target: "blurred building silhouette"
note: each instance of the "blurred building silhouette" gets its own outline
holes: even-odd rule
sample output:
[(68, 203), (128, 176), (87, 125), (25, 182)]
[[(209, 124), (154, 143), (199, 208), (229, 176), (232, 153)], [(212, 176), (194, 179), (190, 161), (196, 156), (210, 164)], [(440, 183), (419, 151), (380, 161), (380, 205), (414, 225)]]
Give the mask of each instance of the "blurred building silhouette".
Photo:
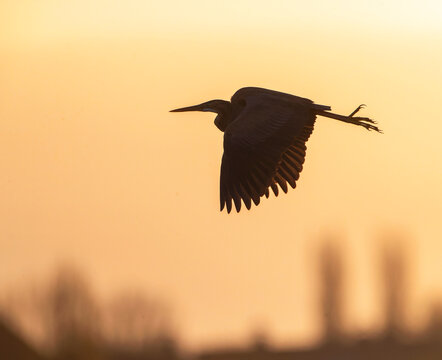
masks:
[(407, 278), (406, 274), (407, 268), (405, 249), (397, 245), (394, 246), (388, 243), (384, 245), (380, 258), (382, 274), (380, 281), (383, 282), (383, 292), (385, 328), (385, 336), (398, 339), (405, 336), (406, 326), (404, 321), (406, 312), (407, 284)]
[(334, 242), (328, 241), (322, 248), (319, 255), (319, 283), (320, 287), (319, 302), (320, 306), (318, 312), (321, 316), (323, 329), (323, 338), (324, 342), (331, 343), (339, 342), (344, 337), (342, 324), (343, 312), (343, 268), (342, 253)]
[(406, 310), (407, 282), (407, 261), (405, 249), (400, 246), (383, 248), (380, 254), (381, 266), (381, 274), (380, 283), (382, 287), (384, 316), (385, 327), (382, 333), (367, 337), (359, 334), (345, 335), (342, 324), (342, 315), (344, 307), (343, 298), (345, 288), (344, 277), (345, 271), (342, 253), (333, 242), (329, 242), (323, 247), (318, 255), (319, 261), (318, 271), (320, 304), (319, 312), (323, 330), (323, 338), (315, 347), (302, 349), (296, 348), (290, 349), (254, 348), (248, 349), (224, 349), (200, 354), (199, 360), (322, 360), (326, 359), (353, 360), (396, 360), (442, 360), (442, 302), (433, 306), (431, 320), (426, 331), (422, 334), (411, 337), (404, 336), (407, 332), (404, 319)]

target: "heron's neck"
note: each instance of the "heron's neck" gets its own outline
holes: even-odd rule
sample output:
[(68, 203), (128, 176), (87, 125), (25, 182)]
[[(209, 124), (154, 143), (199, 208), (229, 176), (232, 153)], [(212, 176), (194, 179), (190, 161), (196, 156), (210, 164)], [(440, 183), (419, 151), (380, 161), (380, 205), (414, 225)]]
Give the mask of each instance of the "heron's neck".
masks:
[(218, 127), (218, 129), (224, 132), (225, 130), (232, 120), (232, 107), (230, 102), (226, 101), (220, 101), (219, 106), (217, 110), (217, 114), (218, 114), (214, 121), (216, 126)]

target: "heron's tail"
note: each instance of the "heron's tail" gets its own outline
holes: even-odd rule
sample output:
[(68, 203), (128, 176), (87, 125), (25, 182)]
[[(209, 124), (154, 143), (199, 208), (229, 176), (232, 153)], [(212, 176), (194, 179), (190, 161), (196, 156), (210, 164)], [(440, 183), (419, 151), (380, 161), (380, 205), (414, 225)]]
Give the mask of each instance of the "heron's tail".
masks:
[(331, 107), (326, 105), (314, 104), (312, 104), (313, 109), (317, 110), (318, 111), (331, 110)]

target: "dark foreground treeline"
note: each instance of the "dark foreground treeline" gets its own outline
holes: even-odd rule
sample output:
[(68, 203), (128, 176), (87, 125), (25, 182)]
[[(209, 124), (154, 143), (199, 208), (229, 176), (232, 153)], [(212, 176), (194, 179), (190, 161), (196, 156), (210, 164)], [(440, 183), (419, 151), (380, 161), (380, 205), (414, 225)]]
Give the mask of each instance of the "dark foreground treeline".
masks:
[(244, 360), (249, 359), (266, 360), (373, 359), (378, 360), (393, 359), (442, 359), (442, 309), (439, 304), (428, 310), (432, 313), (427, 327), (420, 333), (410, 332), (404, 321), (407, 301), (409, 268), (404, 247), (383, 248), (377, 266), (380, 276), (382, 299), (380, 306), (383, 310), (384, 324), (383, 330), (371, 336), (348, 333), (343, 325), (345, 274), (343, 255), (337, 246), (325, 245), (317, 257), (317, 279), (319, 283), (318, 306), (322, 321), (323, 339), (313, 348), (275, 349), (266, 343), (264, 336), (257, 337), (255, 345), (245, 349), (221, 349), (185, 356), (180, 350), (169, 308), (162, 302), (134, 292), (118, 296), (108, 303), (99, 304), (83, 276), (73, 269), (63, 267), (48, 284), (3, 299), (0, 309), (0, 359), (35, 360), (172, 360), (188, 358), (197, 358), (203, 360)]

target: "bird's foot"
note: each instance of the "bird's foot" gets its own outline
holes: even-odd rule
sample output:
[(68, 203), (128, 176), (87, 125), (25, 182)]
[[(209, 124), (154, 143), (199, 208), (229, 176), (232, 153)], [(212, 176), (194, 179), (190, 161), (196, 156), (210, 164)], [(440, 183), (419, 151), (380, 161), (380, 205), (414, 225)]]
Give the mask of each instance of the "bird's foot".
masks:
[(366, 117), (352, 117), (353, 119), (357, 119), (358, 121), (362, 121), (372, 124), (377, 124), (377, 122), (376, 121)]
[(352, 117), (358, 112), (362, 109), (366, 107), (366, 105), (364, 104), (362, 104), (358, 106), (349, 116), (350, 117)]
[(360, 104), (348, 117), (348, 119), (355, 124), (362, 126), (368, 130), (373, 130), (382, 133), (382, 130), (381, 130), (376, 126), (377, 122), (369, 118), (365, 117), (354, 117), (354, 115), (360, 111), (362, 109), (366, 107), (366, 105), (364, 104)]
[(383, 133), (382, 130), (381, 130), (376, 126), (373, 124), (378, 124), (375, 121), (368, 118), (362, 117), (351, 117), (352, 120), (355, 120), (354, 124), (362, 126), (368, 130), (370, 131), (372, 130), (376, 131), (380, 133)]

